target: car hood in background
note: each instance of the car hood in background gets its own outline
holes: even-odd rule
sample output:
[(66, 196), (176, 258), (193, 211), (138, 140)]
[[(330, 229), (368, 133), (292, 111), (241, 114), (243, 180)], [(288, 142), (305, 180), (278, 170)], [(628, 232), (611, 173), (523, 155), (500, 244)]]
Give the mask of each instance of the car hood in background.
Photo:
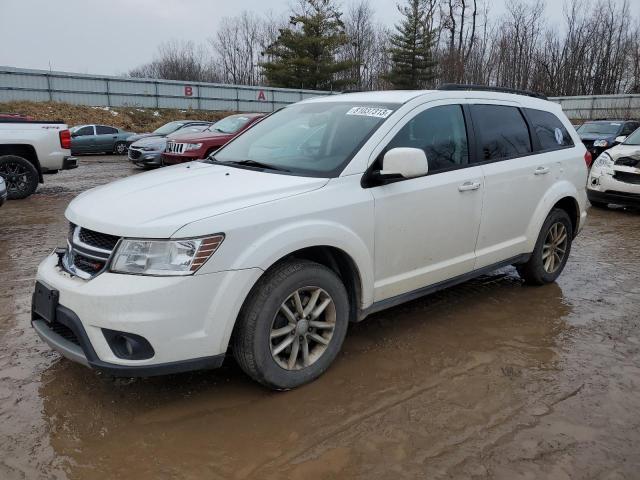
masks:
[[(630, 145), (620, 144), (616, 146), (605, 151), (614, 161), (616, 161), (624, 157), (626, 157), (640, 161), (640, 145)], [(640, 168), (640, 165), (637, 166)]]
[(153, 133), (143, 133), (141, 134), (134, 134), (128, 137), (127, 138), (126, 140), (131, 143), (135, 142), (141, 139), (151, 137), (157, 137), (162, 138), (166, 137), (164, 135), (160, 135)]
[(231, 134), (214, 131), (207, 131), (205, 132), (193, 133), (193, 132), (175, 135), (171, 135), (171, 140), (176, 142), (191, 143), (196, 143), (204, 141), (227, 140), (233, 137), (236, 134)]
[(150, 137), (146, 137), (134, 142), (131, 146), (134, 147), (152, 147), (158, 149), (162, 149), (166, 146), (167, 138), (159, 136), (152, 136)]
[(69, 205), (65, 214), (69, 221), (94, 231), (121, 236), (152, 238), (169, 238), (180, 228), (195, 221), (314, 190), (324, 186), (329, 179), (285, 175), (197, 162), (192, 162), (132, 176), (92, 189), (76, 197)]

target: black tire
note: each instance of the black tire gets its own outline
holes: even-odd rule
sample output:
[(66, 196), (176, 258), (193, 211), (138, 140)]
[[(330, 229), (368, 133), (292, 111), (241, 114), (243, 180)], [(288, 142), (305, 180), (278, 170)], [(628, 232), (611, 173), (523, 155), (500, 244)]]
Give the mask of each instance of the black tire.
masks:
[(117, 142), (114, 144), (113, 153), (115, 155), (125, 155), (127, 152), (128, 148), (125, 142), (119, 141), (121, 142)]
[[(324, 266), (314, 262), (296, 259), (280, 263), (265, 273), (253, 288), (241, 310), (233, 335), (232, 349), (237, 362), (244, 372), (261, 384), (274, 390), (288, 390), (305, 384), (319, 377), (332, 363), (340, 350), (346, 335), (349, 317), (349, 302), (347, 292), (340, 278), (332, 271)], [(296, 290), (310, 287), (322, 289), (331, 299), (335, 308), (335, 324), (332, 335), (323, 352), (309, 366), (299, 365), (296, 370), (283, 368), (272, 355), (273, 347), (271, 336), (272, 328), (281, 317), (281, 306)], [(299, 334), (296, 331), (286, 334), (295, 337)]]
[(590, 201), (589, 201), (592, 207), (599, 209), (608, 209), (608, 205), (607, 203), (599, 202)]
[(4, 179), (7, 187), (8, 199), (14, 200), (17, 199), (24, 199), (36, 192), (39, 181), (39, 176), (36, 167), (25, 158), (14, 155), (0, 156), (0, 174)]
[[(521, 278), (525, 280), (525, 283), (532, 285), (542, 285), (554, 282), (558, 277), (564, 268), (570, 254), (573, 235), (573, 227), (569, 216), (566, 211), (556, 208), (551, 211), (547, 217), (541, 229), (533, 252), (530, 258), (526, 263), (516, 266), (518, 272)], [(545, 267), (545, 261), (543, 257), (543, 253), (550, 231), (556, 224), (560, 224), (564, 227), (566, 234), (566, 245), (564, 245), (564, 254), (553, 271), (548, 271)]]

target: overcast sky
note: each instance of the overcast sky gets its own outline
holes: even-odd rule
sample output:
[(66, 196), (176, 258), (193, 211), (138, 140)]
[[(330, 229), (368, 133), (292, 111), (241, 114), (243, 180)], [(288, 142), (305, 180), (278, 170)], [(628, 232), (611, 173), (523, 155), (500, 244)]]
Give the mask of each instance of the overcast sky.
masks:
[[(287, 11), (292, 0), (51, 0), (0, 0), (0, 65), (85, 73), (117, 75), (152, 59), (159, 43), (173, 38), (203, 42), (215, 33), (220, 18), (235, 15), (246, 9), (262, 14), (270, 10), (276, 13)], [(394, 0), (371, 0), (378, 21), (391, 24), (399, 19)], [(547, 0), (548, 25), (561, 25), (562, 0)], [(491, 2), (493, 15), (498, 16), (503, 13), (506, 0), (486, 0)], [(640, 0), (631, 0), (633, 14), (639, 16)], [(343, 5), (351, 0), (342, 0)]]

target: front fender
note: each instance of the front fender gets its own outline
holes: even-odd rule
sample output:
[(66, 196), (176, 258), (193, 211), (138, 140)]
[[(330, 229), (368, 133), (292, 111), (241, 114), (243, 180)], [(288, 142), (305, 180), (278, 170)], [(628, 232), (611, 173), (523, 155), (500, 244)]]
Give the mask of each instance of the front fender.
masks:
[(231, 265), (232, 269), (260, 268), (265, 271), (286, 256), (294, 252), (305, 248), (321, 246), (334, 247), (344, 252), (352, 259), (358, 270), (360, 276), (362, 296), (362, 309), (372, 303), (373, 278), (373, 252), (362, 238), (355, 232), (344, 225), (327, 221), (300, 221), (277, 227), (254, 239), (239, 252)]
[(580, 196), (574, 184), (568, 181), (564, 180), (555, 183), (552, 187), (548, 189), (542, 200), (538, 205), (529, 223), (526, 233), (526, 252), (532, 252), (534, 248), (544, 221), (555, 204), (562, 199), (568, 197), (572, 198), (578, 206), (579, 212), (578, 222), (582, 223), (583, 209), (580, 199)]

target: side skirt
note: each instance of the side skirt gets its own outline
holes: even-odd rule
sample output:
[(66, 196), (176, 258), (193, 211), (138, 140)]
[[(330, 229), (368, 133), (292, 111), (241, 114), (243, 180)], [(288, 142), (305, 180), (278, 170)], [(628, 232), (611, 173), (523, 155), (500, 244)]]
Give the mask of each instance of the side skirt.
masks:
[(462, 275), (415, 290), (386, 299), (375, 302), (367, 308), (360, 311), (357, 322), (364, 320), (369, 315), (416, 299), (436, 292), (441, 290), (470, 280), (493, 271), (513, 264), (526, 263), (532, 254), (528, 253), (519, 255), (491, 265), (477, 269)]

